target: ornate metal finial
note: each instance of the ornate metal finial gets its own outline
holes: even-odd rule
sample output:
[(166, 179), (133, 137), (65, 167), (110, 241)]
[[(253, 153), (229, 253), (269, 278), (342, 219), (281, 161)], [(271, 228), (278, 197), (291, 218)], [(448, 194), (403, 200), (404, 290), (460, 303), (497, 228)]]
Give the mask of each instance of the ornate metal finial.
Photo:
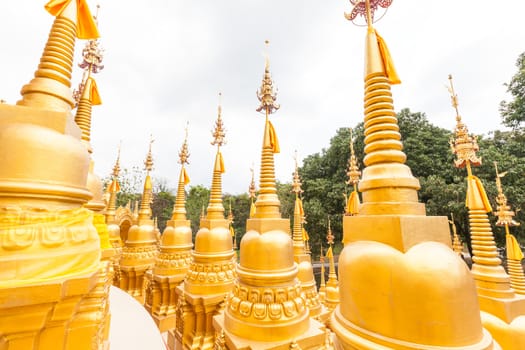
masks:
[(303, 191), (301, 188), (302, 183), (300, 181), (298, 170), (297, 151), (295, 151), (294, 159), (295, 161), (295, 169), (293, 177), (292, 191), (296, 194), (296, 197), (300, 196)]
[(351, 184), (355, 187), (358, 183), (360, 179), (361, 175), (361, 171), (359, 169), (359, 165), (355, 153), (353, 143), (354, 145), (353, 131), (351, 127), (350, 129), (350, 147), (351, 155), (349, 160), (348, 169), (347, 173), (348, 179), (346, 182), (347, 184)]
[(253, 200), (256, 196), (256, 185), (254, 179), (254, 169), (253, 164), (251, 168), (250, 167), (251, 175), (251, 180), (249, 188), (249, 198)]
[(332, 234), (330, 218), (328, 215), (328, 228), (327, 237), (326, 235), (327, 242), (330, 246), (334, 244), (334, 240), (335, 236)]
[(117, 157), (113, 170), (112, 175), (116, 178), (118, 177), (120, 170), (120, 163), (121, 145), (121, 140), (119, 143)]
[(231, 226), (234, 222), (234, 216), (232, 210), (232, 197), (229, 197), (229, 207), (228, 220)]
[(189, 120), (186, 124), (185, 132), (185, 136), (183, 144), (179, 153), (179, 164), (183, 165), (184, 167), (184, 164), (189, 164), (188, 159), (190, 155), (188, 148), (187, 140), (188, 138), (188, 132)]
[(452, 74), (448, 77), (450, 85), (448, 89), (451, 95), (452, 105), (456, 112), (456, 114), (455, 141), (452, 137), (449, 142), (453, 153), (456, 154), (457, 158), (454, 162), (455, 166), (459, 168), (466, 167), (470, 175), (470, 166), (479, 166), (482, 162), (481, 157), (477, 157), (476, 153), (479, 149), (477, 142), (476, 136), (469, 135), (467, 126), (462, 121), (458, 109), (458, 103), (457, 96), (454, 90), (452, 80)]
[(508, 172), (499, 173), (498, 171), (497, 162), (494, 162), (496, 173), (496, 183), (498, 194), (496, 198), (497, 209), (494, 213), (498, 218), (496, 225), (501, 226), (518, 226), (521, 224), (512, 219), (516, 213), (510, 209), (512, 208), (508, 205), (506, 196), (503, 192), (503, 190), (501, 182), (501, 178), (505, 176)]
[[(275, 102), (277, 95), (277, 88), (274, 93), (273, 84), (269, 68), (269, 59), (267, 55), (265, 58), (265, 71), (260, 89), (256, 93), (260, 103), (259, 107), (255, 110), (259, 112), (264, 112), (267, 116), (280, 108), (280, 105)], [(266, 39), (265, 43), (268, 47), (269, 41)]]
[(144, 162), (145, 169), (148, 173), (151, 171), (152, 171), (154, 163), (153, 164), (152, 149), (152, 145), (154, 141), (154, 140), (151, 134), (150, 137), (149, 150), (145, 161)]
[(387, 9), (391, 5), (393, 0), (350, 0), (350, 2), (353, 6), (351, 13), (343, 13), (346, 19), (355, 23), (355, 21), (358, 15), (364, 18), (364, 19), (369, 27), (383, 16), (376, 20), (375, 17), (375, 12), (381, 7)]
[[(214, 139), (211, 143), (213, 145), (217, 145), (217, 147), (220, 147), (226, 143), (225, 138), (226, 132), (222, 119), (222, 115), (221, 117), (222, 111), (221, 102), (219, 102), (218, 111), (218, 116), (216, 121), (215, 124), (214, 130), (212, 131), (212, 135)], [(221, 101), (222, 97), (222, 93), (219, 93), (219, 100)]]

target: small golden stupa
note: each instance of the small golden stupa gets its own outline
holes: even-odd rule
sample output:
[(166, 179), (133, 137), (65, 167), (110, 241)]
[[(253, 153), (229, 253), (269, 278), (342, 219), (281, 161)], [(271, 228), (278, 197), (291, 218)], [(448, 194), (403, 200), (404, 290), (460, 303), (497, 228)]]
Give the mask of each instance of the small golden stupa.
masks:
[(187, 141), (187, 128), (186, 136), (179, 154), (179, 161), (181, 168), (178, 183), (178, 188), (171, 219), (167, 223), (160, 242), (160, 251), (156, 258), (154, 267), (148, 274), (149, 286), (147, 290), (145, 307), (150, 312), (162, 333), (175, 328), (175, 313), (178, 302), (177, 286), (181, 284), (185, 277), (191, 262), (192, 237), (191, 224), (186, 215), (185, 186), (189, 184), (190, 180), (185, 167), (188, 163), (189, 155)]
[[(305, 214), (301, 197), (300, 196), (303, 192), (298, 171), (297, 154), (295, 156), (295, 169), (293, 177), (292, 191), (295, 193), (295, 201), (292, 232), (293, 248), (293, 256), (295, 261), (298, 265), (298, 278), (301, 283), (301, 286), (306, 298), (306, 304), (309, 310), (310, 317), (315, 317), (320, 316), (322, 312), (328, 316), (327, 310), (323, 310), (317, 291), (317, 288), (310, 256), (306, 251), (305, 242), (303, 235), (303, 225), (305, 218)], [(324, 320), (329, 319), (326, 316)]]
[(332, 247), (333, 245), (331, 244), (328, 249), (326, 255), (329, 261), (329, 269), (328, 280), (326, 284), (324, 304), (330, 313), (336, 308), (340, 301), (339, 290), (339, 284), (336, 273), (334, 256)]
[(510, 277), (504, 269), (499, 258), (492, 230), (487, 213), (491, 213), (492, 209), (482, 183), (472, 172), (472, 167), (481, 165), (482, 159), (475, 154), (479, 149), (476, 138), (468, 134), (468, 128), (462, 121), (458, 108), (458, 101), (452, 83), (452, 78), (449, 74), (451, 100), (456, 113), (455, 139), (450, 141), (451, 149), (457, 158), (453, 164), (458, 168), (467, 168), (467, 192), (466, 205), (468, 209), (471, 240), (473, 257), (472, 272), (476, 283), (482, 322), (502, 348), (511, 350), (525, 349), (525, 297), (517, 295), (511, 287)]
[(87, 188), (90, 156), (81, 140), (82, 131), (74, 121), (71, 110), (74, 106), (71, 88), (71, 77), (76, 37), (89, 39), (98, 38), (98, 31), (87, 6), (77, 7), (77, 1), (70, 1), (54, 6), (46, 5), (47, 11), (56, 16), (34, 77), (21, 91), (22, 98), (16, 105), (0, 104), (0, 158), (4, 161), (0, 171), (0, 312), (0, 348), (14, 350), (93, 349), (93, 341), (98, 342), (96, 349), (104, 343), (106, 307), (97, 303), (106, 297), (97, 295), (95, 289), (105, 282), (100, 280), (106, 272), (101, 256), (100, 238), (93, 223), (93, 212), (84, 206), (93, 196)]
[(224, 334), (226, 349), (231, 350), (250, 349), (287, 349), (294, 341), (303, 349), (318, 349), (324, 338), (324, 329), (321, 324), (309, 318), (309, 313), (300, 282), (297, 278), (298, 268), (294, 260), (294, 247), (290, 232), (290, 223), (288, 219), (281, 219), (280, 202), (277, 194), (274, 165), (274, 154), (279, 152), (279, 144), (275, 130), (268, 116), (280, 107), (277, 103), (269, 68), (269, 62), (266, 58), (265, 71), (261, 87), (257, 94), (261, 104), (256, 110), (265, 114), (265, 125), (262, 148), (260, 179), (260, 191), (256, 203), (255, 216), (247, 220), (246, 232), (240, 242), (240, 262), (237, 266), (237, 278), (232, 292), (228, 299), (224, 313), (214, 317), (214, 325), (218, 334)]
[(320, 301), (323, 305), (324, 305), (326, 298), (326, 280), (325, 273), (326, 275), (325, 266), (325, 258), (323, 254), (323, 247), (321, 243), (320, 252), (320, 263), (321, 269), (320, 284), (318, 293)]
[(175, 332), (170, 332), (168, 343), (178, 349), (212, 349), (215, 341), (215, 331), (212, 324), (212, 317), (223, 309), (226, 296), (232, 290), (235, 273), (236, 256), (233, 250), (231, 234), (229, 228), (229, 221), (225, 218), (222, 197), (222, 175), (225, 171), (223, 156), (221, 152), (221, 146), (225, 144), (225, 131), (222, 119), (222, 109), (219, 104), (217, 119), (212, 133), (214, 138), (211, 144), (217, 146), (210, 197), (206, 215), (200, 220), (200, 228), (195, 237), (195, 247), (192, 255), (193, 259), (183, 285), (177, 288), (179, 300), (179, 311), (177, 315)]
[(451, 224), (452, 230), (452, 247), (454, 251), (459, 255), (457, 256), (463, 257), (463, 244), (460, 239), (458, 233), (457, 235), (457, 230), (456, 225), (454, 219), (453, 213), (451, 213), (451, 218), (449, 221), (450, 226)]
[(130, 228), (122, 252), (120, 260), (120, 276), (119, 287), (134, 297), (139, 303), (144, 304), (145, 292), (145, 276), (147, 272), (153, 268), (158, 250), (157, 241), (150, 203), (152, 202), (152, 184), (150, 173), (153, 167), (152, 147), (153, 139), (151, 139), (149, 145), (147, 156), (144, 162), (146, 174), (143, 193), (137, 220)]
[(474, 281), (466, 265), (451, 249), (447, 217), (426, 217), (424, 204), (418, 202), (419, 183), (407, 165), (391, 92), (391, 84), (400, 83), (385, 43), (373, 25), (375, 11), (389, 6), (391, 1), (370, 0), (362, 1), (355, 0), (352, 12), (346, 16), (350, 21), (363, 16), (367, 24), (364, 80), (365, 84), (364, 105), (365, 165), (359, 187), (362, 197), (359, 215), (343, 217), (344, 247), (338, 258), (340, 302), (332, 314), (330, 325), (336, 336), (335, 349), (497, 349), (490, 334), (482, 328)]
[(507, 260), (507, 268), (510, 279), (511, 286), (517, 294), (525, 295), (525, 278), (521, 262), (524, 256), (520, 246), (515, 237), (510, 234), (509, 227), (521, 225), (513, 219), (515, 213), (511, 209), (507, 202), (507, 199), (503, 191), (501, 179), (508, 172), (499, 173), (497, 165), (497, 162), (494, 162), (496, 173), (496, 185), (498, 192), (496, 199), (497, 207), (497, 211), (494, 213), (498, 219), (496, 223), (497, 226), (502, 226), (505, 228), (506, 238)]

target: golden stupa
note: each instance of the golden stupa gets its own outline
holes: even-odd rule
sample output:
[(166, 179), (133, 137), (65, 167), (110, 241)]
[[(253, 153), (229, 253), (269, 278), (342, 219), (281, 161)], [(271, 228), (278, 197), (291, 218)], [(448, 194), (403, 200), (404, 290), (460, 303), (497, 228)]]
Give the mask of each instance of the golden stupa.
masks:
[[(74, 105), (71, 87), (71, 75), (76, 37), (91, 39), (98, 37), (98, 31), (87, 6), (77, 6), (77, 1), (71, 1), (56, 5), (51, 1), (45, 8), (56, 17), (33, 79), (21, 89), (22, 98), (16, 105), (0, 104), (0, 157), (4, 164), (0, 171), (0, 348), (12, 350), (23, 349), (93, 349), (93, 341), (102, 347), (105, 308), (104, 301), (107, 295), (99, 295), (100, 287), (105, 294), (103, 278), (107, 273), (107, 264), (101, 262), (101, 242), (93, 221), (93, 213), (85, 204), (94, 196), (87, 187), (90, 157), (85, 144), (81, 143), (82, 131), (74, 121), (71, 111)], [(82, 103), (91, 103), (83, 98)]]
[(458, 233), (457, 235), (457, 230), (456, 225), (454, 219), (453, 213), (451, 213), (451, 218), (449, 221), (450, 226), (451, 224), (452, 230), (452, 247), (453, 249), (458, 255), (459, 256), (463, 258), (463, 244), (460, 239)]
[(145, 277), (148, 271), (152, 269), (155, 263), (155, 258), (158, 252), (157, 238), (150, 204), (153, 198), (153, 187), (150, 172), (153, 168), (152, 145), (154, 139), (150, 139), (149, 148), (146, 158), (144, 162), (146, 173), (142, 198), (136, 222), (130, 228), (122, 250), (119, 267), (120, 273), (119, 287), (134, 297), (139, 303), (144, 304), (146, 284), (147, 285)]
[[(511, 287), (511, 279), (504, 269), (498, 254), (491, 227), (487, 213), (493, 211), (480, 179), (473, 175), (471, 167), (481, 165), (482, 159), (475, 154), (479, 149), (476, 138), (468, 134), (468, 128), (463, 122), (458, 110), (458, 101), (452, 83), (452, 78), (449, 74), (451, 100), (456, 113), (455, 139), (450, 141), (452, 151), (457, 157), (453, 164), (459, 168), (467, 168), (467, 192), (466, 205), (468, 209), (470, 231), (473, 257), (472, 271), (476, 284), (483, 325), (489, 330), (496, 341), (500, 344), (503, 349), (525, 349), (525, 296), (517, 295)], [(508, 213), (501, 213), (509, 209), (499, 206), (500, 213), (507, 217)]]
[(497, 211), (494, 213), (498, 219), (496, 223), (497, 226), (503, 226), (505, 229), (507, 256), (507, 270), (510, 277), (511, 286), (517, 294), (525, 295), (525, 277), (521, 263), (524, 256), (520, 246), (515, 237), (510, 232), (509, 227), (514, 226), (519, 226), (520, 224), (513, 219), (515, 213), (508, 204), (506, 196), (503, 192), (503, 188), (501, 182), (501, 178), (504, 177), (507, 172), (500, 173), (497, 166), (497, 162), (494, 162), (496, 173), (496, 185), (498, 192), (496, 199), (497, 207)]
[(267, 58), (261, 87), (258, 92), (258, 97), (261, 104), (256, 110), (265, 114), (265, 125), (262, 148), (259, 195), (255, 204), (256, 208), (254, 216), (247, 220), (246, 232), (242, 238), (240, 245), (240, 261), (236, 269), (237, 275), (232, 292), (228, 298), (224, 312), (214, 317), (214, 325), (222, 341), (216, 348), (233, 350), (248, 349), (288, 349), (294, 344), (302, 349), (318, 349), (324, 338), (324, 326), (310, 318), (301, 284), (297, 277), (298, 267), (294, 260), (294, 246), (290, 233), (290, 219), (281, 219), (280, 202), (277, 194), (274, 165), (274, 154), (280, 151), (279, 144), (275, 130), (268, 116), (280, 107), (277, 103), (269, 68), (269, 62)]
[(335, 346), (339, 349), (490, 349), (497, 348), (488, 332), (482, 328), (474, 281), (466, 265), (451, 249), (447, 217), (425, 217), (425, 205), (418, 202), (419, 181), (413, 177), (410, 168), (404, 164), (406, 160), (392, 100), (391, 84), (400, 83), (385, 43), (373, 26), (374, 10), (390, 5), (391, 1), (368, 0), (355, 2), (352, 12), (345, 17), (350, 20), (363, 15), (367, 23), (364, 82), (365, 86), (364, 104), (365, 166), (359, 186), (363, 202), (359, 208), (359, 215), (343, 217), (344, 247), (339, 257), (339, 279), (340, 303), (333, 312), (330, 325), (336, 334)]
[(222, 109), (219, 104), (217, 118), (213, 132), (213, 140), (211, 144), (217, 146), (209, 203), (205, 217), (201, 218), (200, 228), (195, 237), (195, 245), (189, 270), (182, 285), (177, 288), (179, 303), (176, 320), (176, 328), (174, 332), (170, 332), (169, 344), (177, 349), (212, 349), (215, 341), (215, 331), (212, 324), (212, 317), (223, 310), (225, 299), (228, 293), (232, 290), (235, 273), (236, 256), (233, 250), (231, 234), (229, 228), (229, 220), (224, 218), (224, 208), (222, 198), (222, 175), (225, 171), (223, 156), (221, 152), (221, 147), (225, 142), (225, 131), (222, 119)]
[(189, 156), (187, 141), (187, 129), (186, 136), (179, 154), (179, 162), (181, 166), (176, 197), (171, 220), (168, 221), (160, 242), (160, 251), (155, 260), (155, 264), (152, 270), (148, 272), (149, 287), (146, 291), (145, 307), (151, 314), (161, 332), (166, 332), (175, 327), (175, 313), (178, 302), (177, 286), (183, 282), (191, 262), (192, 234), (190, 220), (186, 218), (185, 199), (185, 187), (190, 182), (185, 166), (188, 162)]

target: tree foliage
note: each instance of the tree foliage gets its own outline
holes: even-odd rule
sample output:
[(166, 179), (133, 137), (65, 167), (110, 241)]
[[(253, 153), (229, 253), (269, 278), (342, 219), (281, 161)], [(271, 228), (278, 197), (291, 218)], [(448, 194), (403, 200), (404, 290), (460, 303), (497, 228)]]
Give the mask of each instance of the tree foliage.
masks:
[(518, 57), (516, 64), (518, 70), (509, 83), (504, 85), (507, 87), (507, 91), (513, 96), (513, 100), (508, 102), (503, 100), (500, 104), (500, 111), (503, 122), (503, 124), (516, 130), (519, 129), (523, 129), (523, 125), (525, 122), (525, 52)]

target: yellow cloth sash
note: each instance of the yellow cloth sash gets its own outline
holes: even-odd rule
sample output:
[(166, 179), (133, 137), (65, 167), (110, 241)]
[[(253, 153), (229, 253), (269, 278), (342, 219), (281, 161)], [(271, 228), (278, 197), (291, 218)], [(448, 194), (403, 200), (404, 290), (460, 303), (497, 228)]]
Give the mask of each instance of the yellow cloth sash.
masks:
[(217, 152), (217, 153), (214, 170), (219, 172), (224, 174), (225, 170), (223, 157), (221, 151)]
[(96, 82), (92, 77), (88, 77), (87, 81), (86, 82), (86, 88), (89, 88), (88, 94), (89, 92), (88, 98), (92, 105), (98, 105), (102, 104), (102, 103), (98, 89)]
[[(77, 4), (77, 24), (76, 22), (77, 30), (77, 38), (82, 39), (95, 39), (100, 37), (97, 26), (86, 2), (86, 0), (76, 0)], [(45, 9), (52, 15), (56, 17), (61, 15), (61, 13), (65, 10), (72, 0), (51, 0), (45, 5)]]
[(466, 206), (471, 210), (483, 210), (488, 213), (492, 211), (490, 203), (480, 179), (472, 175), (467, 178), (468, 184), (467, 189)]
[(183, 166), (182, 171), (182, 176), (184, 185), (188, 185), (190, 183), (190, 179), (185, 168)]
[(401, 82), (394, 65), (393, 60), (391, 56), (385, 41), (379, 34), (376, 29), (375, 32), (377, 40), (386, 75), (389, 80), (390, 84), (400, 84)]
[(280, 153), (280, 149), (279, 142), (273, 125), (268, 119), (269, 129), (269, 139), (271, 147), (272, 147), (273, 153)]
[(507, 257), (510, 259), (520, 261), (524, 258), (524, 255), (519, 244), (514, 236), (510, 234), (507, 234), (506, 237)]
[(358, 193), (355, 191), (354, 190), (351, 194), (347, 203), (347, 210), (349, 214), (354, 215), (358, 214), (359, 212), (359, 203), (360, 205), (359, 197)]
[(253, 201), (251, 203), (249, 217), (252, 218), (254, 217), (256, 211), (256, 207)]

